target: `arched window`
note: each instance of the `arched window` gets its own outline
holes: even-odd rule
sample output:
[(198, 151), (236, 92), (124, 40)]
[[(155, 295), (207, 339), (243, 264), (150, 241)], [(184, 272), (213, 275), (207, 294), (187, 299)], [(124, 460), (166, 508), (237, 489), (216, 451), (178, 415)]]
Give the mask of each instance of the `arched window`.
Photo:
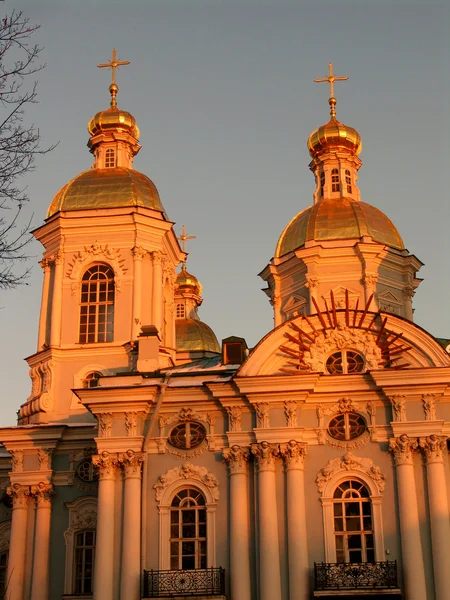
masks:
[(116, 166), (115, 163), (115, 153), (114, 149), (107, 149), (105, 155), (105, 168), (113, 168)]
[(320, 174), (320, 197), (323, 197), (324, 195), (325, 176), (325, 172), (323, 170)]
[(352, 185), (351, 174), (349, 170), (345, 170), (345, 178), (347, 189), (347, 193), (352, 193)]
[(176, 306), (176, 318), (183, 319), (181, 318), (185, 318), (185, 305), (181, 303), (178, 303)]
[(114, 298), (115, 294), (114, 277), (114, 272), (108, 265), (98, 264), (89, 268), (84, 274), (82, 279), (81, 294), (80, 321), (80, 329), (79, 342), (84, 343), (107, 342), (113, 341), (114, 316)]
[(172, 501), (170, 511), (170, 568), (187, 570), (194, 569), (205, 569), (207, 565), (207, 534), (205, 498), (201, 492), (193, 488), (184, 488), (177, 493)]
[(331, 173), (332, 191), (333, 192), (339, 192), (340, 190), (340, 180), (339, 173), (338, 169), (332, 169)]
[(97, 371), (89, 373), (85, 376), (85, 377), (83, 381), (83, 388), (90, 388), (97, 387), (99, 378), (103, 376), (102, 375), (101, 373)]
[(95, 530), (83, 530), (75, 533), (74, 556), (74, 561), (73, 572), (74, 576), (73, 591), (74, 594), (92, 594), (93, 590), (94, 563), (95, 557), (95, 540), (96, 534)]
[(334, 533), (336, 553), (336, 562), (340, 563), (344, 562), (357, 563), (375, 561), (374, 538), (372, 511), (369, 490), (362, 482), (350, 479), (342, 482), (336, 487), (333, 497)]
[(0, 553), (0, 597), (2, 598), (6, 597), (7, 585), (6, 587), (7, 577), (8, 555), (8, 551), (4, 551)]

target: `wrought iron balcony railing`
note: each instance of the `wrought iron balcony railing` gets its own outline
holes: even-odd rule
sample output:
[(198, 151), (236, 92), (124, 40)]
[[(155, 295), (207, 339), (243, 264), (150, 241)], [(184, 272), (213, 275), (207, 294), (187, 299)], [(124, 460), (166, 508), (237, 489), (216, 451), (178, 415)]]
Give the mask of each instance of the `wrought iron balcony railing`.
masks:
[(222, 567), (216, 568), (189, 570), (156, 570), (144, 571), (144, 594), (145, 598), (156, 597), (185, 596), (217, 596), (224, 595), (225, 589), (225, 570)]
[(315, 590), (335, 590), (394, 589), (398, 588), (397, 577), (397, 565), (396, 561), (387, 561), (383, 562), (363, 563), (315, 563)]

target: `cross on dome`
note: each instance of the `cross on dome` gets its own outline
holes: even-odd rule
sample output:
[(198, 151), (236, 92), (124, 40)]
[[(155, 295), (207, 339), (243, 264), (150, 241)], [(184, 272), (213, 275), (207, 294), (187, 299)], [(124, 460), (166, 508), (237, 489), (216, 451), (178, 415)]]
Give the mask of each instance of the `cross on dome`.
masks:
[(121, 66), (130, 64), (130, 61), (122, 61), (119, 59), (117, 57), (115, 48), (113, 48), (112, 54), (112, 58), (106, 63), (102, 63), (97, 65), (98, 68), (107, 68), (111, 69), (112, 75), (112, 82), (109, 89), (111, 94), (111, 107), (115, 108), (117, 105), (116, 101), (116, 97), (118, 89), (116, 82), (116, 70)]
[[(186, 252), (186, 241), (189, 240), (197, 238), (194, 236), (187, 235), (185, 225), (182, 225), (181, 235), (176, 237), (181, 243), (182, 250), (185, 254)], [(186, 260), (187, 259), (183, 260), (182, 269), (185, 270), (186, 266)]]
[(330, 99), (329, 97), (330, 112), (331, 118), (336, 116), (335, 106), (336, 104), (336, 100), (334, 96), (334, 82), (339, 81), (343, 81), (348, 80), (348, 76), (337, 76), (333, 74), (333, 67), (332, 63), (329, 63), (329, 72), (328, 77), (315, 79), (314, 82), (328, 82), (330, 87)]

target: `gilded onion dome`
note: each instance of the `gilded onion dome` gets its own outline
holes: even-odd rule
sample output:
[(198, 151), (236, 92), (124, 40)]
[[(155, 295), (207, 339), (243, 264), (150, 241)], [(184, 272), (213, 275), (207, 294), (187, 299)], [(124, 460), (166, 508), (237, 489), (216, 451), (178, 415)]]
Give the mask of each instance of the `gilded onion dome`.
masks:
[(109, 89), (112, 96), (111, 105), (108, 109), (98, 112), (95, 116), (91, 118), (88, 124), (88, 131), (92, 137), (102, 132), (119, 131), (126, 131), (138, 140), (139, 136), (139, 128), (137, 127), (136, 120), (132, 114), (118, 108), (115, 100), (118, 89), (118, 85), (112, 84)]
[(198, 279), (193, 275), (187, 271), (184, 263), (181, 270), (178, 274), (175, 281), (175, 285), (176, 291), (181, 292), (183, 291), (190, 292), (196, 295), (201, 296), (202, 292), (202, 286)]
[(310, 154), (313, 158), (329, 152), (348, 152), (357, 156), (361, 152), (362, 146), (362, 140), (360, 134), (353, 128), (345, 125), (341, 123), (333, 116), (327, 124), (321, 126), (316, 130), (311, 133), (308, 139), (307, 146)]

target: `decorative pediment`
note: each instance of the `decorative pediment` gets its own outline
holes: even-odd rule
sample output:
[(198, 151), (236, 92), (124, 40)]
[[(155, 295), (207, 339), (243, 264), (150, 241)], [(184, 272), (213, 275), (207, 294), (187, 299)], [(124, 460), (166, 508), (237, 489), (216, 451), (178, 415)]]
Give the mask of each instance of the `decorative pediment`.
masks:
[(342, 286), (337, 286), (331, 290), (327, 293), (322, 296), (331, 306), (331, 295), (333, 295), (336, 308), (339, 309), (345, 308), (346, 304), (346, 297), (348, 300), (349, 308), (355, 308), (357, 302), (361, 296), (360, 292), (350, 288), (346, 288)]
[(214, 501), (219, 499), (218, 479), (204, 467), (193, 465), (189, 463), (185, 463), (184, 465), (175, 467), (169, 470), (163, 475), (159, 477), (157, 482), (153, 487), (155, 490), (155, 496), (157, 501), (162, 501), (167, 491), (174, 487), (173, 484), (184, 483), (199, 484), (202, 489), (208, 491)]
[(96, 241), (90, 247), (85, 246), (83, 251), (79, 251), (74, 254), (66, 272), (66, 276), (74, 282), (72, 285), (72, 293), (74, 294), (79, 287), (81, 275), (85, 268), (94, 261), (98, 261), (107, 263), (113, 268), (115, 277), (116, 290), (120, 292), (120, 278), (123, 277), (127, 270), (124, 266), (125, 260), (122, 256), (119, 249), (110, 248), (108, 245), (102, 246)]
[(347, 475), (350, 473), (355, 475), (362, 474), (364, 480), (369, 479), (372, 484), (375, 484), (377, 493), (381, 493), (384, 491), (386, 478), (379, 467), (374, 465), (373, 461), (369, 458), (361, 458), (349, 452), (342, 457), (331, 459), (318, 473), (316, 477), (316, 482), (319, 492), (325, 495), (332, 495), (326, 493), (327, 484), (335, 481), (343, 474)]
[(403, 304), (391, 290), (386, 288), (380, 292), (376, 294), (376, 298), (380, 309), (385, 312), (389, 312), (395, 314), (400, 314)]
[(288, 298), (284, 305), (282, 309), (285, 314), (290, 314), (294, 315), (299, 313), (307, 303), (307, 299), (303, 296), (294, 294)]

